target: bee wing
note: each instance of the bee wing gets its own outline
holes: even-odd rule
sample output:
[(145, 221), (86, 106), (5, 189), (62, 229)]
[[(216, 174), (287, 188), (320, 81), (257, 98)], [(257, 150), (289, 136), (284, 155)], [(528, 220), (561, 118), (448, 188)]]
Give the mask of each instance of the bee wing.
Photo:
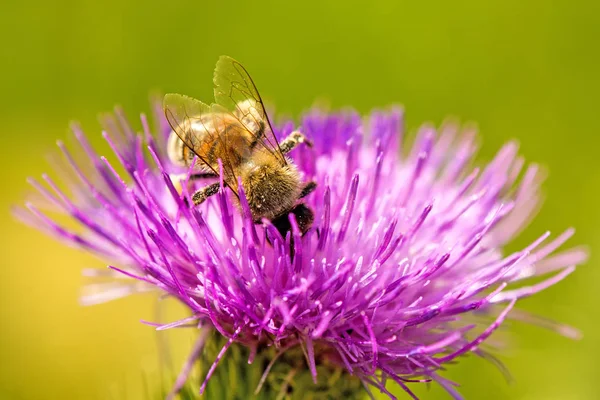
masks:
[[(206, 144), (214, 143), (218, 140), (225, 145), (226, 136), (217, 131), (217, 127), (222, 126), (219, 123), (218, 117), (213, 114), (211, 107), (200, 101), (191, 97), (173, 93), (165, 95), (163, 102), (164, 112), (169, 124), (173, 130), (186, 146), (197, 156), (200, 161), (217, 175), (219, 175), (218, 165), (211, 163), (207, 153), (211, 150), (211, 146)], [(228, 157), (227, 158), (222, 160), (224, 170), (230, 173), (234, 176), (233, 171), (234, 169)], [(203, 138), (199, 137), (196, 131), (201, 125), (204, 128), (202, 132)], [(229, 185), (228, 186), (237, 194), (236, 188)]]
[[(229, 110), (254, 137), (257, 145), (264, 148), (275, 156), (283, 166), (287, 163), (285, 157), (280, 149), (278, 141), (274, 134), (273, 130), (260, 95), (255, 85), (247, 71), (240, 63), (228, 56), (221, 56), (218, 61), (214, 73), (214, 93), (216, 103)], [(260, 131), (264, 131), (261, 136)]]
[(252, 135), (230, 111), (217, 104), (211, 104), (211, 114), (213, 125), (219, 129), (218, 136), (222, 149), (228, 149), (220, 154), (223, 168), (226, 176), (229, 181), (229, 186), (237, 196), (238, 172), (239, 163), (248, 156), (245, 152), (249, 151), (248, 135)]

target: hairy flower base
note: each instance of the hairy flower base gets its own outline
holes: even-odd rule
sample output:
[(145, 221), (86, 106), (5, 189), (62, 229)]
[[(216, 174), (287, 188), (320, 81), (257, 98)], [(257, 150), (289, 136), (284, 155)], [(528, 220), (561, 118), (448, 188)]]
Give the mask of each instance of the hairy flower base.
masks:
[[(248, 363), (252, 351), (243, 345), (234, 342), (220, 360), (220, 364), (204, 388), (203, 398), (214, 400), (251, 399), (263, 400), (282, 399), (292, 400), (315, 399), (358, 399), (364, 399), (366, 395), (364, 384), (355, 376), (350, 375), (346, 369), (335, 364), (324, 362), (317, 366), (318, 376), (316, 385), (306, 362), (306, 358), (300, 346), (296, 346), (283, 353), (271, 346), (259, 349), (253, 357), (253, 363)], [(198, 387), (192, 382), (203, 382), (214, 360), (218, 358), (221, 351), (228, 340), (212, 329), (206, 337), (201, 351), (192, 360), (198, 367), (192, 378), (184, 380), (187, 384), (179, 394), (184, 399), (192, 393), (197, 398)], [(173, 398), (173, 392), (166, 398)]]

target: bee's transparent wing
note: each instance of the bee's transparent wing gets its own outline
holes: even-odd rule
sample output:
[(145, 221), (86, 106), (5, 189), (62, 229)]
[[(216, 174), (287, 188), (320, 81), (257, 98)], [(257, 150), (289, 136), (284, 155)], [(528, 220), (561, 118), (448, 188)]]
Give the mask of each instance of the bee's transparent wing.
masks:
[(230, 187), (237, 195), (237, 189), (240, 164), (244, 162), (248, 157), (249, 145), (246, 139), (250, 133), (246, 130), (245, 126), (240, 124), (236, 117), (232, 115), (230, 111), (217, 104), (212, 104), (211, 109), (211, 117), (213, 122), (213, 126), (218, 127), (218, 138), (220, 142), (221, 148), (226, 150), (219, 153), (222, 161), (223, 169)]
[(286, 160), (280, 149), (278, 141), (273, 130), (260, 95), (246, 69), (237, 61), (227, 56), (221, 56), (218, 61), (214, 73), (214, 93), (216, 103), (230, 111), (255, 138), (256, 145), (269, 151), (285, 166)]
[[(218, 124), (215, 116), (212, 116), (211, 107), (200, 101), (188, 96), (173, 93), (165, 95), (163, 102), (164, 112), (170, 126), (177, 135), (183, 142), (198, 158), (202, 163), (217, 175), (219, 175), (219, 167), (208, 155), (212, 148), (211, 144), (225, 140), (218, 130)], [(233, 167), (228, 159), (222, 160), (224, 171), (233, 172)], [(202, 134), (200, 138), (197, 132), (198, 127), (203, 127)], [(237, 194), (237, 187), (230, 187)]]

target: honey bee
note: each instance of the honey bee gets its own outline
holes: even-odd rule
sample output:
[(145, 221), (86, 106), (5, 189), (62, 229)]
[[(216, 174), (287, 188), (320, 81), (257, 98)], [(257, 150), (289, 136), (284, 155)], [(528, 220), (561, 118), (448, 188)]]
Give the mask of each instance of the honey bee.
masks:
[[(255, 223), (259, 223), (264, 218), (269, 219), (284, 237), (291, 228), (288, 218), (290, 213), (295, 215), (299, 228), (303, 234), (310, 228), (314, 219), (313, 210), (298, 201), (316, 189), (316, 182), (303, 183), (296, 165), (285, 155), (300, 144), (313, 145), (300, 131), (295, 131), (279, 143), (274, 133), (261, 98), (249, 74), (240, 63), (227, 56), (220, 56), (214, 72), (214, 89), (215, 103), (208, 105), (194, 98), (178, 94), (166, 94), (163, 105), (166, 117), (172, 129), (168, 142), (168, 155), (175, 164), (190, 168), (194, 171), (192, 178), (218, 177), (222, 167), (223, 181), (239, 200), (238, 183), (239, 178)], [(196, 191), (191, 197), (194, 205), (202, 204), (206, 199), (218, 192), (221, 183), (215, 182)]]

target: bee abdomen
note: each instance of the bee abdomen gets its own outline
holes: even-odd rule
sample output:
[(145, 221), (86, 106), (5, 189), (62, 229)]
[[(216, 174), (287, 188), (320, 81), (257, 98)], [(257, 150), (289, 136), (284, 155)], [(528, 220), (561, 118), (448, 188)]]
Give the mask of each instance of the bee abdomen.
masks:
[(170, 160), (176, 165), (184, 167), (188, 165), (184, 151), (186, 147), (184, 143), (175, 132), (172, 131), (169, 136), (167, 144), (167, 153)]

